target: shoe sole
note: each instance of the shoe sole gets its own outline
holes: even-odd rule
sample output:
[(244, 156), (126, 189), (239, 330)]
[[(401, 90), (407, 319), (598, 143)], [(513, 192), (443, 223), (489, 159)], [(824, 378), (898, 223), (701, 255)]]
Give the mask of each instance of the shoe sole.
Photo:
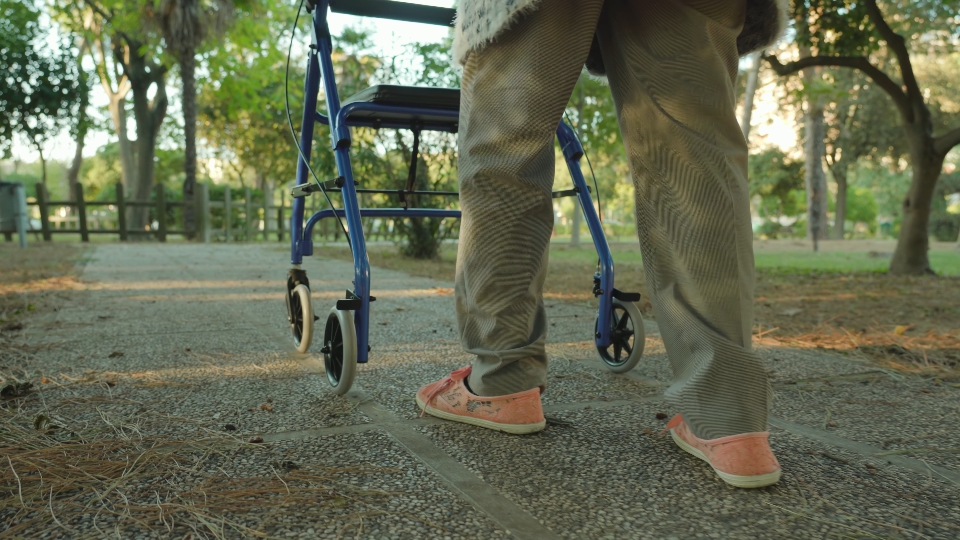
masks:
[(447, 420), (464, 423), (493, 430), (519, 435), (535, 433), (543, 430), (546, 424), (545, 420), (538, 423), (530, 424), (512, 424), (500, 423), (468, 416), (459, 415), (436, 409), (428, 405), (425, 407), (423, 402), (418, 395), (416, 398), (417, 405), (428, 414), (435, 417)]
[(775, 484), (780, 480), (781, 474), (781, 470), (759, 475), (745, 476), (726, 473), (715, 468), (703, 452), (689, 444), (678, 435), (671, 429), (669, 431), (673, 440), (680, 448), (710, 465), (718, 476), (729, 485), (741, 488), (757, 488), (766, 487)]

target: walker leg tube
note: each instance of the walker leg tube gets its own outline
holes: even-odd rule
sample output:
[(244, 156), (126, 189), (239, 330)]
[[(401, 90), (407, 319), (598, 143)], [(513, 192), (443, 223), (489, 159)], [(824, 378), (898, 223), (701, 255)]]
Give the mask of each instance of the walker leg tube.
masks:
[[(298, 156), (298, 163), (296, 181), (298, 185), (311, 182), (306, 160), (310, 159), (314, 127), (314, 121), (320, 81), (320, 70), (316, 50), (311, 48), (309, 52), (307, 70), (304, 87), (305, 96), (300, 138), (300, 147), (303, 158)], [(291, 264), (298, 265), (302, 263), (302, 252), (301, 247), (304, 221), (305, 201), (304, 197), (295, 197), (293, 201), (291, 221)]]
[(592, 237), (599, 259), (600, 290), (598, 312), (598, 329), (595, 337), (597, 346), (606, 347), (611, 343), (610, 331), (612, 308), (612, 296), (614, 285), (614, 262), (601, 223), (593, 204), (588, 187), (579, 164), (583, 151), (572, 130), (565, 122), (561, 122), (557, 134), (575, 187), (578, 191), (578, 196), (585, 220)]
[(370, 267), (364, 239), (359, 203), (353, 180), (352, 168), (349, 159), (349, 147), (344, 146), (334, 150), (339, 173), (345, 180), (342, 193), (350, 244), (355, 266), (354, 293), (360, 300), (360, 308), (355, 313), (355, 324), (357, 340), (357, 363), (365, 363), (368, 359), (370, 296)]

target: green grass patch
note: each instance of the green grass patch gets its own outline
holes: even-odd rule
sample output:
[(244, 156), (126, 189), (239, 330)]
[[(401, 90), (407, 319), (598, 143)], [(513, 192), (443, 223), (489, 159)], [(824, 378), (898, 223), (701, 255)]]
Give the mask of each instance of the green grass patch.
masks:
[[(821, 272), (834, 273), (886, 273), (891, 259), (882, 257), (872, 257), (866, 252), (782, 252), (780, 253), (756, 253), (755, 258), (757, 269), (803, 273)], [(944, 251), (931, 251), (929, 255), (931, 265), (938, 274), (946, 276), (960, 276), (960, 252)]]
[[(758, 269), (789, 273), (884, 273), (889, 269), (890, 257), (871, 257), (869, 253), (864, 251), (784, 251), (778, 252), (760, 251), (755, 254), (755, 262)], [(550, 261), (581, 262), (596, 261), (596, 253), (590, 244), (575, 248), (555, 242), (551, 247)], [(946, 276), (960, 276), (960, 250), (944, 250), (929, 251), (931, 265), (938, 274)], [(615, 262), (623, 264), (642, 264), (642, 257), (638, 245), (634, 243), (619, 243), (610, 245)]]

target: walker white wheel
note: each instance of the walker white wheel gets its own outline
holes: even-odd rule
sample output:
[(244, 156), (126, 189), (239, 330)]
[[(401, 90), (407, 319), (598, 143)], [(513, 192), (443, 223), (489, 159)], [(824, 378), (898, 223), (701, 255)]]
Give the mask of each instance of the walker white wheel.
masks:
[(324, 364), (327, 378), (332, 387), (332, 393), (343, 395), (350, 390), (357, 371), (357, 341), (353, 311), (338, 310), (335, 306), (330, 312), (327, 319), (324, 332), (324, 344), (321, 350), (324, 355)]
[(290, 293), (290, 321), (295, 344), (298, 351), (304, 354), (310, 348), (315, 320), (310, 297), (310, 289), (304, 284), (298, 284)]
[[(640, 312), (634, 303), (612, 299), (611, 328), (611, 344), (604, 348), (597, 346), (599, 354), (609, 370), (615, 373), (624, 373), (635, 367), (641, 359), (645, 344), (645, 335), (643, 323)], [(595, 327), (599, 332), (599, 316)]]

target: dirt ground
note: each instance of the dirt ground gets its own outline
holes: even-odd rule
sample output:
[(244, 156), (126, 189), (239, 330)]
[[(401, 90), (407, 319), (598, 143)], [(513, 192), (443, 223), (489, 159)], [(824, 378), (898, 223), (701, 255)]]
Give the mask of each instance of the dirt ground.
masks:
[(25, 250), (11, 243), (0, 245), (0, 352), (9, 353), (18, 346), (13, 344), (15, 335), (23, 326), (23, 319), (32, 314), (54, 309), (63, 292), (83, 287), (75, 280), (77, 265), (81, 261), (85, 250), (82, 246), (60, 243), (54, 244), (37, 242)]
[[(759, 343), (804, 348), (822, 348), (848, 355), (870, 358), (884, 367), (954, 377), (960, 372), (960, 277), (903, 277), (871, 272), (842, 273), (757, 269), (754, 339)], [(545, 289), (546, 298), (593, 302), (590, 278), (594, 270), (594, 263), (552, 254)], [(392, 246), (372, 246), (369, 253), (372, 265), (445, 280), (454, 280), (455, 261), (452, 253), (445, 253), (441, 260), (414, 261), (400, 257)], [(826, 252), (850, 251), (883, 254), (891, 253), (896, 242), (887, 240), (824, 241), (819, 248)], [(617, 286), (622, 290), (646, 292), (642, 265), (617, 262)], [(757, 242), (757, 253), (799, 252), (809, 251), (810, 243), (798, 241)], [(345, 260), (350, 260), (349, 249), (327, 246), (321, 253)], [(645, 316), (654, 317), (647, 295), (640, 306)], [(935, 245), (933, 249), (956, 249), (949, 245)]]

